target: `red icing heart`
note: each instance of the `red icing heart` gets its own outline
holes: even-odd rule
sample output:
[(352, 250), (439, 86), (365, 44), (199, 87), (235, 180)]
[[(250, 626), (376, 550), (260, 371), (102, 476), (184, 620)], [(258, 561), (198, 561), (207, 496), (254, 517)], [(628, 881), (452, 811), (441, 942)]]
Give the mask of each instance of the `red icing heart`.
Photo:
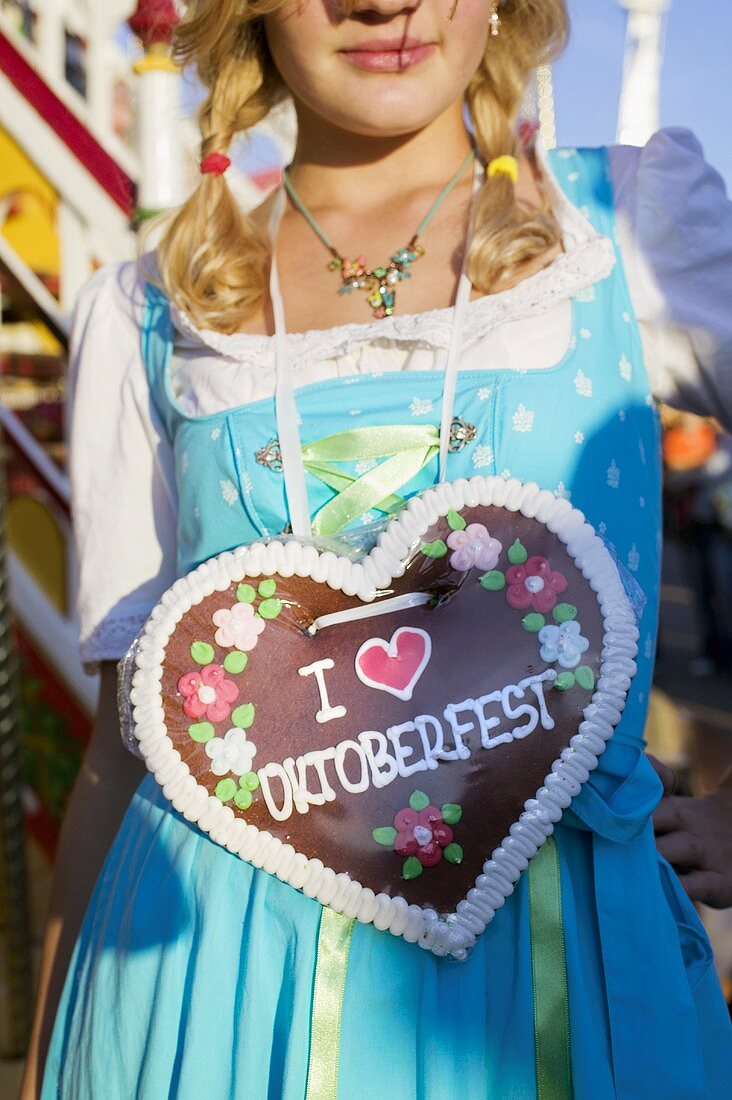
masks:
[(400, 628), (393, 634), (390, 643), (378, 637), (363, 643), (356, 656), (356, 672), (362, 682), (370, 687), (387, 692), (403, 700), (411, 699), (414, 688), (429, 662), (431, 651), (431, 640), (427, 632), (414, 628)]

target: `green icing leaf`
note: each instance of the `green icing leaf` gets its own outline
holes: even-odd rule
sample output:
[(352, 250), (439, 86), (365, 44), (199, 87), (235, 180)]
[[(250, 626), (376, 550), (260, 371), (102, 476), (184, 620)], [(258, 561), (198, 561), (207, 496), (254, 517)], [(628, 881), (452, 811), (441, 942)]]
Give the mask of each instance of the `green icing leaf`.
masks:
[(372, 837), (376, 843), (391, 848), (396, 837), (397, 833), (396, 829), (389, 827), (380, 827), (374, 829), (372, 832)]
[(424, 544), (421, 549), (423, 554), (430, 558), (438, 559), (446, 556), (448, 552), (448, 548), (446, 544), (443, 540), (437, 540), (432, 542)]
[(425, 809), (430, 804), (428, 796), (423, 792), (418, 790), (413, 793), (409, 801), (409, 805), (413, 810), (418, 811)]
[(402, 875), (403, 879), (407, 880), (412, 880), (418, 878), (423, 872), (423, 867), (418, 858), (414, 856), (410, 856), (405, 861), (403, 866)]
[(522, 618), (522, 625), (525, 630), (530, 633), (538, 633), (545, 625), (545, 620), (544, 616), (538, 613), (531, 613)]
[(277, 598), (268, 598), (261, 602), (256, 614), (265, 620), (274, 620), (281, 614), (282, 608), (281, 601)]
[(237, 807), (242, 810), (246, 810), (250, 808), (252, 804), (252, 793), (248, 790), (244, 788), (239, 788), (234, 795), (234, 802)]
[(576, 679), (574, 673), (566, 671), (560, 674), (554, 682), (554, 687), (560, 691), (567, 691), (575, 686)]
[(260, 785), (260, 781), (258, 775), (254, 772), (249, 772), (240, 777), (240, 787), (249, 791), (252, 792), (258, 789)]
[(504, 574), (496, 569), (483, 575), (479, 580), (480, 585), (485, 589), (489, 591), (499, 591), (505, 588), (506, 582)]
[(237, 792), (237, 786), (234, 780), (230, 778), (224, 778), (216, 786), (215, 791), (215, 795), (224, 803), (232, 800), (235, 796)]
[(205, 744), (214, 738), (215, 734), (214, 726), (210, 722), (194, 723), (189, 727), (188, 732), (193, 741), (201, 744)]
[(261, 582), (258, 588), (259, 595), (264, 599), (268, 599), (275, 595), (276, 589), (276, 583), (274, 579), (268, 578)]
[(461, 820), (463, 811), (461, 806), (457, 804), (444, 804), (441, 810), (443, 819), (446, 824), (451, 825), (457, 824)]
[(526, 549), (518, 538), (508, 550), (508, 558), (511, 565), (520, 565), (525, 563), (528, 558), (528, 553)]
[(256, 592), (253, 586), (246, 583), (238, 584), (237, 593), (237, 599), (239, 602), (251, 604), (256, 598)]
[(444, 856), (447, 861), (454, 864), (460, 864), (463, 859), (463, 849), (458, 843), (450, 843), (444, 850)]
[(243, 672), (247, 665), (249, 656), (245, 653), (237, 650), (232, 650), (225, 658), (223, 666), (226, 672), (233, 675), (237, 675)]
[(255, 708), (253, 704), (249, 703), (238, 706), (233, 712), (231, 720), (234, 726), (246, 730), (252, 726), (255, 718)]
[(567, 603), (560, 603), (553, 609), (553, 616), (556, 622), (561, 623), (576, 619), (577, 613), (577, 608)]
[(448, 524), (453, 531), (458, 531), (466, 529), (467, 524), (464, 518), (455, 510), (450, 510), (446, 517)]
[(576, 669), (575, 676), (577, 684), (583, 689), (587, 691), (594, 691), (595, 683), (595, 676), (593, 670), (587, 666), (581, 666)]
[(214, 648), (210, 644), (199, 641), (194, 641), (190, 648), (190, 653), (193, 660), (200, 665), (206, 665), (213, 662), (215, 654)]

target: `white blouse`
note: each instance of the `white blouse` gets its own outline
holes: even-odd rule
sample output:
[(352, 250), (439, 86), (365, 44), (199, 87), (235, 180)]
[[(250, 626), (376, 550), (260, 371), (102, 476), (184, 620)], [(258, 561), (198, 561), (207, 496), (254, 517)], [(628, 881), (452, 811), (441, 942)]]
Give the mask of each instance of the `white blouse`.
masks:
[[(122, 655), (162, 593), (176, 579), (176, 491), (172, 448), (152, 402), (141, 357), (139, 329), (146, 289), (133, 263), (105, 267), (93, 277), (79, 295), (72, 326), (68, 431), (76, 548), (79, 567), (77, 604), (81, 657), (88, 670)], [(700, 145), (688, 130), (662, 130), (644, 148), (614, 147), (609, 151), (620, 247), (643, 342), (652, 391), (658, 400), (732, 424), (732, 208), (719, 175), (705, 163)], [(612, 243), (600, 235), (568, 200), (544, 163), (553, 208), (563, 232), (564, 252), (551, 265), (507, 291), (473, 300), (468, 307), (461, 364), (467, 369), (546, 369), (562, 359), (571, 337), (571, 299), (609, 273), (613, 263)], [(295, 386), (358, 373), (439, 369), (451, 335), (451, 308), (287, 335)], [(174, 398), (187, 416), (203, 416), (274, 394), (274, 338), (247, 334), (226, 335), (196, 328), (184, 314), (174, 308), (175, 344), (171, 373)]]

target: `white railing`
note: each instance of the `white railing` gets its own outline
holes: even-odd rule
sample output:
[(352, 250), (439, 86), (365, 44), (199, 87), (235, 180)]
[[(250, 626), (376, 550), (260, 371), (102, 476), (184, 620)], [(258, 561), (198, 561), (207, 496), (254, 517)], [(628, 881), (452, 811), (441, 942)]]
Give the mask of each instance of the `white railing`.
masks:
[(131, 0), (0, 0), (0, 27), (42, 76), (47, 84), (133, 179), (139, 177), (139, 160), (135, 152), (135, 90), (131, 67), (134, 57), (131, 37), (124, 32), (124, 21), (131, 15), (135, 5)]

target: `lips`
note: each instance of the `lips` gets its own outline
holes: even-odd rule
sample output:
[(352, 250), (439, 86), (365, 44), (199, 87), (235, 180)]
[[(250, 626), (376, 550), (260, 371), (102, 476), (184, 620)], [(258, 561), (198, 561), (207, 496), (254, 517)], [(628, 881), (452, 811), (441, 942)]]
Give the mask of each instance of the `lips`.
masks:
[(345, 59), (354, 66), (368, 71), (381, 72), (396, 72), (410, 68), (427, 58), (434, 50), (436, 44), (404, 36), (395, 38), (366, 40), (340, 51)]

